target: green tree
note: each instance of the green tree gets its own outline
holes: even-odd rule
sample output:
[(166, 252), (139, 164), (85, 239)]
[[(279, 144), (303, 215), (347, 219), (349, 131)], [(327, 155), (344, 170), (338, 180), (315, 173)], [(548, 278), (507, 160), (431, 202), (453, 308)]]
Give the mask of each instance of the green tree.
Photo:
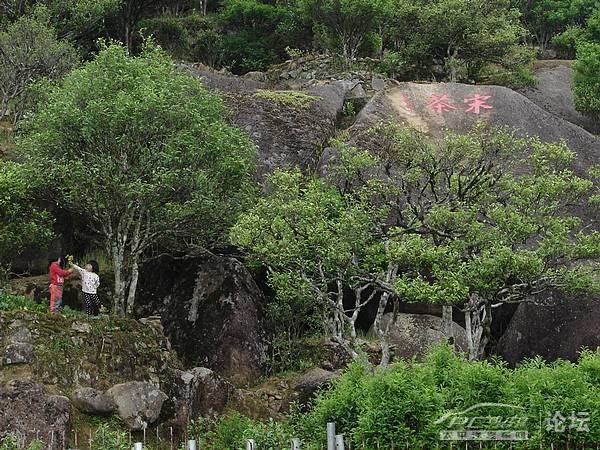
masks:
[(600, 253), (599, 233), (580, 233), (580, 220), (565, 213), (567, 205), (578, 203), (591, 188), (593, 182), (575, 176), (569, 168), (573, 155), (563, 143), (545, 144), (533, 139), (520, 139), (506, 130), (486, 130), (481, 124), (466, 135), (447, 134), (441, 141), (433, 141), (415, 130), (383, 127), (375, 133), (385, 137), (375, 157), (363, 151), (339, 144), (340, 152), (329, 181), (302, 177), (299, 172), (281, 172), (272, 177), (267, 196), (241, 218), (232, 230), (232, 239), (269, 267), (273, 275), (271, 279), (277, 292), (312, 293), (316, 302), (328, 311), (327, 327), (333, 339), (343, 345), (350, 354), (356, 356), (354, 323), (359, 312), (368, 302), (375, 301), (378, 310), (372, 327), (382, 343), (382, 365), (391, 359), (387, 339), (391, 321), (383, 321), (385, 312), (400, 301), (422, 301), (462, 307), (465, 316), (470, 354), (473, 359), (483, 357), (489, 340), (493, 305), (534, 300), (536, 294), (553, 287), (575, 290), (592, 287), (593, 278), (583, 265), (568, 269), (566, 264), (584, 258), (597, 259)]
[(88, 48), (98, 36), (105, 32), (105, 20), (109, 15), (117, 10), (122, 0), (46, 0), (42, 1), (36, 0), (1, 0), (0, 5), (0, 17), (10, 22), (17, 20), (21, 17), (32, 13), (36, 8), (43, 7), (47, 9), (50, 21), (53, 27), (57, 29), (58, 35), (61, 39), (68, 39), (76, 42), (81, 46)]
[[(571, 204), (585, 204), (585, 199), (592, 191), (593, 182), (575, 175), (571, 168), (574, 155), (563, 143), (543, 143), (534, 138), (520, 139), (505, 130), (487, 130), (480, 124), (466, 135), (447, 134), (440, 144), (432, 143), (419, 133), (407, 130), (393, 131), (386, 153), (393, 157), (388, 161), (398, 168), (394, 184), (401, 186), (406, 199), (396, 213), (399, 218), (393, 253), (399, 264), (399, 275), (394, 284), (393, 293), (406, 301), (429, 301), (460, 306), (464, 312), (470, 358), (483, 358), (490, 338), (493, 309), (502, 304), (536, 300), (536, 295), (554, 287), (569, 292), (598, 288), (594, 275), (600, 255), (600, 232), (587, 230), (578, 218), (567, 213)], [(589, 258), (591, 263), (574, 264)]]
[(222, 8), (216, 15), (216, 21), (218, 28), (223, 35), (220, 48), (224, 62), (235, 73), (242, 73), (250, 71), (265, 70), (272, 64), (281, 61), (286, 57), (285, 48), (289, 47), (303, 49), (308, 47), (311, 37), (310, 28), (295, 5), (255, 0), (227, 0)]
[(425, 40), (429, 49), (429, 56), (444, 63), (450, 81), (458, 81), (461, 68), (472, 77), (476, 76), (481, 68), (488, 63), (500, 63), (512, 47), (520, 43), (526, 32), (519, 21), (520, 12), (510, 8), (509, 0), (496, 0), (492, 1), (480, 0), (439, 0), (425, 4), (421, 13), (420, 23), (421, 27), (419, 38)]
[[(298, 170), (277, 172), (269, 178), (267, 196), (261, 199), (255, 207), (243, 215), (231, 230), (232, 242), (249, 250), (254, 258), (267, 265), (270, 271), (269, 279), (281, 302), (291, 303), (294, 297), (314, 299), (318, 309), (325, 310), (327, 319), (324, 325), (333, 340), (343, 346), (350, 355), (358, 356), (353, 346), (356, 335), (355, 323), (363, 303), (374, 297), (365, 289), (371, 284), (352, 278), (362, 274), (360, 267), (373, 245), (374, 223), (365, 203), (357, 199), (353, 201), (338, 189), (321, 179), (310, 177), (305, 179)], [(352, 311), (346, 310), (347, 296), (344, 284), (353, 286), (357, 301)]]
[(14, 102), (25, 94), (27, 89), (34, 82), (43, 78), (55, 79), (60, 77), (74, 66), (77, 61), (76, 51), (68, 42), (58, 39), (55, 30), (50, 26), (46, 9), (37, 9), (34, 15), (22, 17), (7, 27), (6, 31), (0, 32), (0, 119), (6, 114), (11, 106), (16, 119), (23, 113)]
[(360, 49), (370, 33), (376, 32), (381, 19), (386, 11), (384, 0), (302, 0), (301, 5), (305, 12), (313, 21), (317, 35), (325, 48), (341, 55), (349, 62), (353, 61), (358, 55)]
[(552, 38), (569, 27), (583, 25), (597, 4), (597, 0), (525, 0), (522, 5), (523, 17), (523, 21), (533, 36), (541, 51), (545, 51), (550, 43)]
[(115, 278), (114, 306), (117, 311), (133, 311), (140, 264), (152, 249), (210, 247), (222, 241), (223, 233), (252, 195), (255, 148), (243, 134), (226, 123), (223, 102), (203, 86), (199, 80), (177, 70), (163, 51), (148, 43), (139, 57), (129, 57), (123, 47), (114, 44), (103, 48), (94, 60), (68, 74), (49, 94), (47, 103), (24, 121), (17, 146), (29, 166), (45, 173), (49, 191), (60, 206), (82, 216), (114, 262)]
[(33, 181), (21, 167), (13, 162), (0, 158), (0, 272), (8, 267), (13, 259), (22, 251), (27, 248), (45, 245), (52, 236), (52, 222), (49, 214), (36, 207), (34, 203), (35, 197), (35, 190)]
[(577, 58), (573, 65), (573, 91), (575, 106), (579, 111), (592, 117), (600, 118), (600, 43), (595, 43), (583, 42), (577, 48)]

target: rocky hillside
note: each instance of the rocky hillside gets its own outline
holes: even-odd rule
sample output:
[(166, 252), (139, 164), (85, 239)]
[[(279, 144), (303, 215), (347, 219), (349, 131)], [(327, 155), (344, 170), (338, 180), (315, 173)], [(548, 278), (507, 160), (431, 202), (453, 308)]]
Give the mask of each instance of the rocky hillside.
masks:
[(520, 92), (533, 102), (550, 113), (581, 127), (594, 134), (600, 134), (600, 124), (596, 121), (576, 111), (573, 104), (572, 85), (573, 72), (571, 66), (571, 61), (553, 60), (548, 61), (537, 61), (535, 67), (535, 72), (537, 80), (537, 86), (530, 88), (524, 89)]
[(141, 439), (140, 429), (151, 428), (159, 438), (167, 440), (170, 433), (176, 438), (185, 432), (190, 417), (205, 416), (221, 412), (234, 392), (233, 386), (207, 368), (197, 367), (185, 370), (166, 338), (159, 320), (151, 318), (135, 320), (105, 316), (92, 320), (81, 314), (71, 313), (67, 316), (51, 316), (33, 303), (24, 302), (17, 310), (0, 312), (0, 441), (9, 434), (22, 446), (36, 439), (41, 440), (52, 450), (75, 446), (78, 440), (86, 442), (100, 425), (108, 420), (125, 430), (130, 430)]

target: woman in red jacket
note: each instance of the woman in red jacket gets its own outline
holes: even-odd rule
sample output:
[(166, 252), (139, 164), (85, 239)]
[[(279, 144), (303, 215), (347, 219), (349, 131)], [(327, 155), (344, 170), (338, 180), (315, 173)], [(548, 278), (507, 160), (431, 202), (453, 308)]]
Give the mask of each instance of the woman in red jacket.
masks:
[(66, 259), (61, 256), (51, 262), (49, 267), (50, 279), (50, 313), (54, 314), (59, 312), (62, 301), (64, 279), (68, 277), (73, 273), (73, 269), (64, 270), (63, 267), (66, 263)]

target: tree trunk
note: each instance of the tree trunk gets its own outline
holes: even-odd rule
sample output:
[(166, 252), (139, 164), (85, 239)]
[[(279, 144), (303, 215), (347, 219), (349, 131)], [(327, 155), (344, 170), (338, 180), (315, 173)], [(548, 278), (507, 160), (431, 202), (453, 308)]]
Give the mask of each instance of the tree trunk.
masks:
[(375, 319), (374, 325), (374, 329), (377, 336), (379, 340), (382, 349), (382, 353), (380, 363), (381, 367), (389, 364), (390, 358), (390, 349), (389, 342), (387, 338), (387, 334), (383, 327), (383, 316), (389, 300), (389, 293), (384, 292), (381, 297)]
[(114, 268), (114, 282), (115, 284), (114, 289), (113, 310), (117, 313), (124, 313), (125, 292), (126, 286), (124, 274), (124, 259), (123, 255), (124, 249), (120, 246), (116, 244), (111, 244), (111, 250)]
[(454, 345), (453, 326), (453, 313), (451, 305), (442, 305), (442, 318), (443, 334), (450, 344)]
[(133, 310), (135, 299), (138, 281), (139, 275), (139, 267), (138, 258), (136, 255), (132, 264), (131, 275), (131, 279), (129, 285), (128, 295), (127, 300), (127, 315), (133, 315)]
[(486, 354), (486, 347), (490, 340), (492, 315), (491, 314), (491, 307), (490, 303), (483, 300), (474, 294), (470, 299), (468, 304), (464, 311), (465, 317), (465, 325), (469, 356), (469, 360), (479, 360), (484, 358)]

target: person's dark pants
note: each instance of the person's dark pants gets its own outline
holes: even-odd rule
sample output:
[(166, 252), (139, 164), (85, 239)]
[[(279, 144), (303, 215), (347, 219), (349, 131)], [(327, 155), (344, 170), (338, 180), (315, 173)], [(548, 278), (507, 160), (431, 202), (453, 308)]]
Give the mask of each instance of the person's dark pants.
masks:
[(89, 315), (95, 316), (99, 313), (101, 304), (99, 298), (97, 294), (84, 293), (83, 294), (84, 306), (85, 312)]

